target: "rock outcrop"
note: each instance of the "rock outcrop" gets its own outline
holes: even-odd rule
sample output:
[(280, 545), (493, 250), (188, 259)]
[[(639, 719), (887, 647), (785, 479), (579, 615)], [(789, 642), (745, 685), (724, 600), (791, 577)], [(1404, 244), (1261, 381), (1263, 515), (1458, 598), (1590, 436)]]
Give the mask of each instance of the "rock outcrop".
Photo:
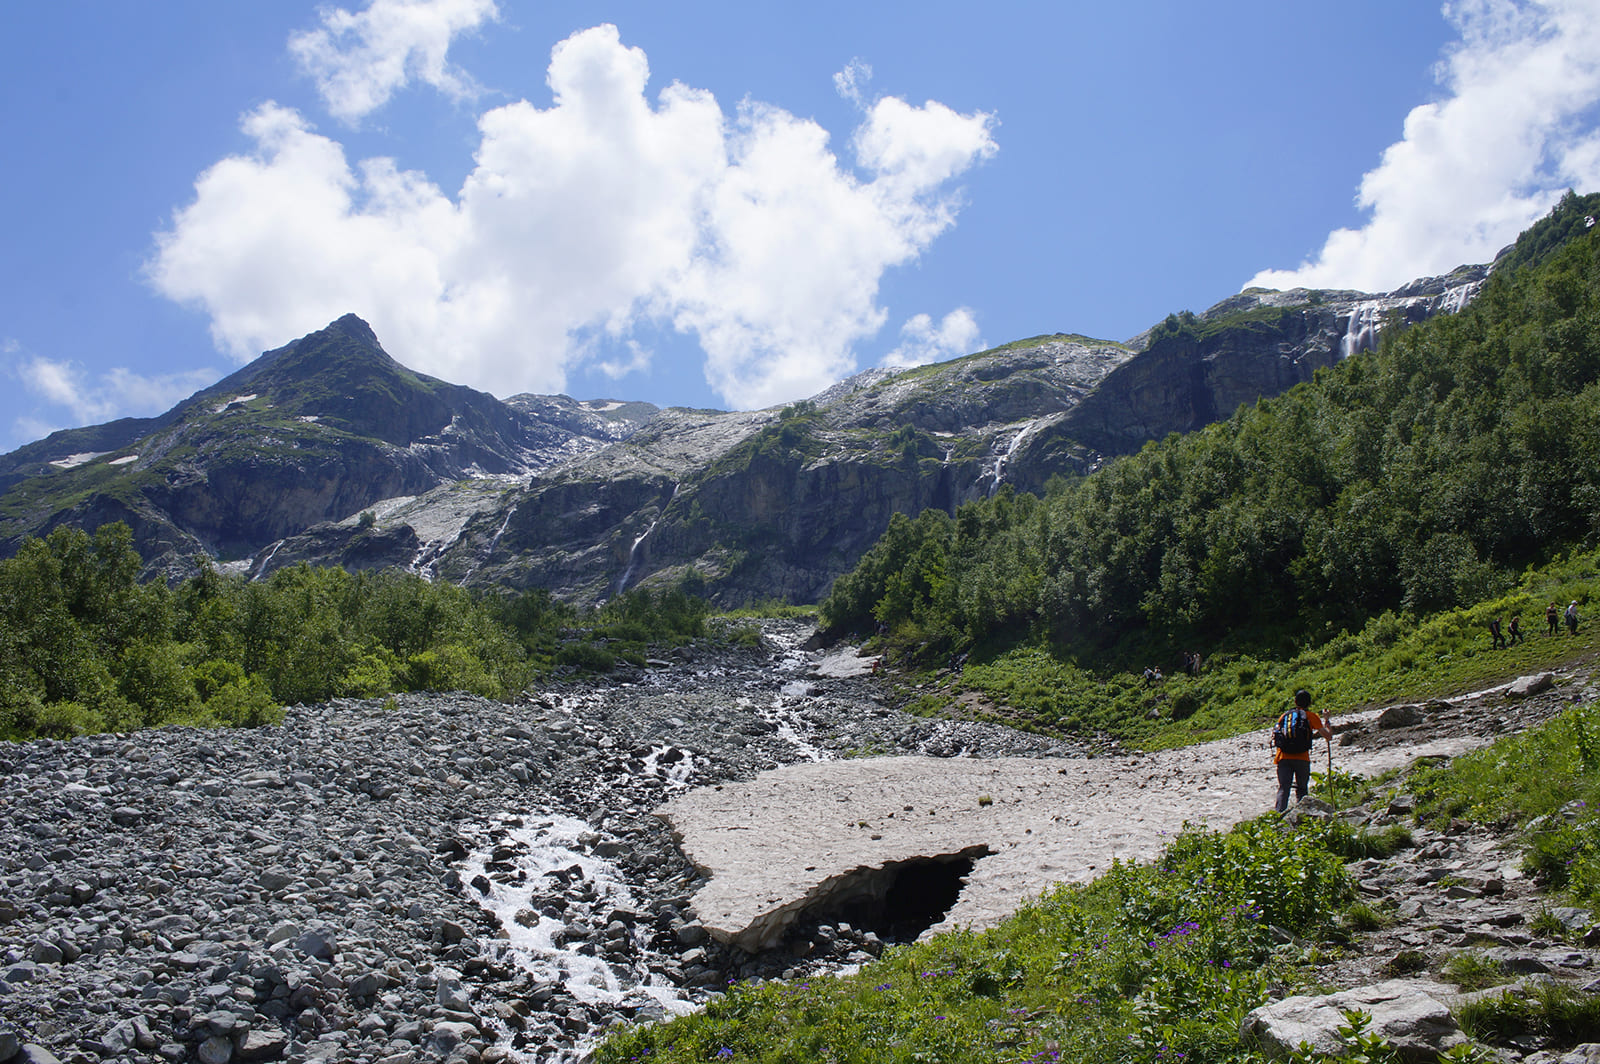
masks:
[(1059, 433), (1104, 454), (1132, 453), (1149, 440), (1194, 430), (1228, 417), (1237, 409), (1311, 380), (1316, 371), (1374, 347), (1382, 333), (1460, 309), (1474, 296), (1488, 274), (1488, 267), (1471, 265), (1444, 277), (1418, 280), (1394, 292), (1378, 295), (1347, 291), (1294, 290), (1282, 292), (1252, 289), (1219, 303), (1194, 318), (1173, 317), (1130, 342), (1139, 355), (1113, 373), (1062, 421)]
[(1286, 1058), (1304, 1044), (1321, 1054), (1337, 1056), (1346, 1048), (1338, 1033), (1347, 1023), (1345, 1013), (1356, 1009), (1371, 1017), (1367, 1029), (1411, 1064), (1431, 1064), (1442, 1054), (1468, 1041), (1445, 1001), (1457, 995), (1455, 989), (1426, 979), (1396, 979), (1326, 995), (1295, 995), (1250, 1011), (1241, 1025), (1241, 1040), (1259, 1045), (1274, 1058)]

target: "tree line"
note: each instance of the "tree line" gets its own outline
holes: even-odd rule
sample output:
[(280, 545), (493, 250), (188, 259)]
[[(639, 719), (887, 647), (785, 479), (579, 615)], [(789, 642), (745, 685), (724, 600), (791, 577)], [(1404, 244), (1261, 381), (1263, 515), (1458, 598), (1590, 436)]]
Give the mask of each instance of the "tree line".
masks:
[(1224, 634), (1238, 646), (1281, 650), (1353, 630), (1388, 609), (1423, 614), (1490, 597), (1511, 586), (1525, 568), (1595, 542), (1600, 531), (1600, 247), (1590, 227), (1600, 196), (1569, 197), (1529, 233), (1465, 309), (1386, 336), (1379, 348), (1318, 372), (1314, 380), (1193, 434), (1171, 436), (1040, 499), (1005, 491), (947, 514), (900, 515), (853, 571), (838, 580), (822, 607), (823, 622), (838, 630), (889, 630), (892, 640), (939, 655), (993, 640), (1047, 637), (1062, 654), (1115, 657), (1216, 645)]
[(399, 571), (357, 572), (299, 565), (254, 582), (207, 567), (175, 587), (137, 580), (142, 564), (126, 524), (114, 523), (90, 532), (66, 526), (24, 542), (15, 556), (0, 562), (0, 738), (15, 739), (137, 729), (171, 723), (251, 725), (273, 720), (280, 705), (425, 690), (461, 690), (504, 698), (544, 675), (607, 670), (621, 661), (643, 664), (646, 646), (703, 636), (709, 605), (682, 590), (629, 592), (586, 614), (542, 591), (479, 593)]

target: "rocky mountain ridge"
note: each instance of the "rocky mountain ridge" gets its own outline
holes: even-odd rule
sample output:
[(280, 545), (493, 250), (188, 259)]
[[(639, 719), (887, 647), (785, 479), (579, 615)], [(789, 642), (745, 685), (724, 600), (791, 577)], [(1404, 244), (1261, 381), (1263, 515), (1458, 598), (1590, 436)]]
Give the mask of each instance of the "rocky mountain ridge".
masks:
[(1381, 330), (1457, 309), (1474, 295), (1488, 268), (1468, 267), (1386, 294), (1246, 291), (1198, 315), (1175, 315), (1125, 344), (1061, 334), (1020, 341), (944, 363), (900, 371), (868, 370), (804, 402), (760, 411), (727, 413), (527, 395), (502, 400), (409, 371), (389, 357), (367, 324), (352, 315), (270, 353), (159, 417), (62, 432), (0, 458), (0, 551), (61, 524), (129, 523), (150, 575), (174, 579), (193, 572), (199, 558), (258, 577), (299, 561), (359, 568), (396, 566), (467, 584), (547, 588), (563, 598), (592, 603), (639, 584), (689, 582), (724, 606), (764, 600), (814, 602), (880, 537), (893, 514), (953, 509), (1002, 487), (1041, 493), (1052, 477), (1075, 477), (1166, 433), (1191, 430), (1310, 378), (1315, 370), (1373, 346)]

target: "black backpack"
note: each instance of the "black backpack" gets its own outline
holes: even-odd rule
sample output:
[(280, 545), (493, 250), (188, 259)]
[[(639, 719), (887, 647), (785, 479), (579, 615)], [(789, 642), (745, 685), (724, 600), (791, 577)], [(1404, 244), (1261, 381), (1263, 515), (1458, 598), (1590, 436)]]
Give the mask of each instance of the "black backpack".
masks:
[(1303, 708), (1295, 707), (1284, 713), (1279, 719), (1272, 732), (1273, 745), (1285, 753), (1295, 754), (1308, 753), (1312, 747), (1313, 739), (1307, 713)]

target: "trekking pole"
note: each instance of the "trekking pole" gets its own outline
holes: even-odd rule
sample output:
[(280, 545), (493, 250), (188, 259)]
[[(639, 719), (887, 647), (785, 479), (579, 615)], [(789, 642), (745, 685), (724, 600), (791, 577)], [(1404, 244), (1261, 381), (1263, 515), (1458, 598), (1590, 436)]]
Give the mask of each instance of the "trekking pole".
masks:
[[(1325, 738), (1327, 750), (1327, 762), (1328, 766), (1327, 775), (1328, 784), (1330, 791), (1333, 786), (1331, 751), (1331, 734)], [(1331, 733), (1331, 720), (1327, 725)]]

